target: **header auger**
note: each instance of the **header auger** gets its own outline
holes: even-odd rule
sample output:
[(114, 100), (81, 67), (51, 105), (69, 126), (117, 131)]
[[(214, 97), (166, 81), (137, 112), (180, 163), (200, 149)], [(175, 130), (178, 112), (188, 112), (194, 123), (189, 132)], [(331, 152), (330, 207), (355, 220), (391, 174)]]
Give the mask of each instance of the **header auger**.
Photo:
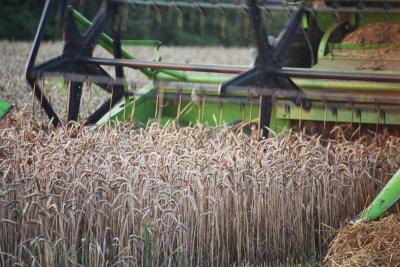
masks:
[[(61, 1), (47, 0), (27, 65), (26, 72), (27, 79), (44, 110), (54, 125), (79, 119), (82, 92), (84, 83), (95, 84), (110, 95), (106, 101), (83, 120), (86, 125), (101, 124), (109, 120), (136, 120), (145, 124), (148, 120), (158, 119), (163, 123), (174, 121), (183, 124), (205, 123), (212, 126), (242, 122), (257, 122), (260, 135), (267, 137), (270, 130), (278, 132), (286, 128), (308, 127), (307, 122), (312, 123), (318, 132), (328, 130), (330, 125), (343, 123), (376, 128), (396, 128), (400, 123), (399, 99), (400, 93), (400, 58), (386, 56), (383, 52), (374, 58), (362, 56), (370, 51), (396, 47), (389, 44), (345, 44), (341, 42), (347, 34), (361, 27), (378, 22), (397, 22), (400, 12), (397, 3), (390, 1), (229, 1), (222, 2), (210, 1), (163, 1), (103, 0), (92, 22), (80, 14), (68, 0)], [(182, 10), (191, 8), (204, 15), (203, 9), (216, 9), (223, 16), (223, 10), (236, 9), (243, 10), (250, 22), (257, 56), (253, 67), (239, 66), (172, 63), (138, 60), (125, 49), (125, 44), (157, 46), (161, 43), (150, 40), (124, 40), (121, 34), (129, 17), (124, 15), (129, 5), (150, 7), (158, 17), (163, 8)], [(61, 19), (64, 48), (61, 55), (36, 66), (36, 60), (48, 18), (55, 12), (58, 5), (61, 10)], [(63, 79), (68, 88), (68, 101), (65, 121), (61, 119), (45, 94), (40, 81), (49, 76), (55, 76)], [(277, 10), (290, 12), (290, 20), (280, 35), (272, 44), (262, 14)], [(149, 79), (148, 84), (140, 88), (125, 75), (125, 68), (137, 69)], [(108, 58), (94, 57), (93, 52), (97, 44), (106, 49), (113, 56)], [(377, 68), (371, 67), (379, 58), (385, 66)], [(114, 74), (106, 70), (105, 66), (114, 68)], [(221, 24), (226, 23), (226, 19), (221, 19)]]

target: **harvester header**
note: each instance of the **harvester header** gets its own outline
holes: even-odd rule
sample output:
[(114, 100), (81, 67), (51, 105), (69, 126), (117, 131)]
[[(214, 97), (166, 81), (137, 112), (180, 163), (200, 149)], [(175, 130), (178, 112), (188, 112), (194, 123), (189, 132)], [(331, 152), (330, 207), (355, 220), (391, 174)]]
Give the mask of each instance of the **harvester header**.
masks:
[[(352, 43), (343, 42), (348, 36), (378, 23), (396, 25), (400, 13), (398, 3), (391, 1), (354, 1), (258, 1), (254, 0), (217, 2), (213, 1), (170, 1), (106, 0), (101, 2), (97, 14), (91, 21), (85, 17), (67, 0), (61, 1), (47, 0), (43, 12), (26, 70), (27, 79), (44, 110), (55, 126), (70, 121), (83, 120), (86, 125), (102, 124), (109, 120), (146, 122), (155, 119), (165, 123), (176, 122), (182, 125), (202, 123), (212, 126), (238, 123), (257, 124), (261, 136), (268, 137), (270, 131), (277, 132), (290, 128), (315, 129), (319, 132), (329, 130), (330, 126), (344, 123), (378, 130), (397, 127), (400, 123), (400, 114), (398, 106), (400, 93), (399, 59), (395, 44), (354, 39)], [(250, 24), (257, 55), (253, 66), (237, 66), (164, 62), (159, 55), (155, 61), (139, 60), (128, 50), (126, 46), (152, 46), (159, 53), (160, 42), (152, 40), (124, 40), (122, 31), (126, 28), (128, 6), (152, 8), (158, 17), (163, 8), (176, 10), (181, 15), (183, 9), (195, 9), (204, 15), (203, 9), (219, 9), (221, 16), (225, 16), (223, 10), (242, 10)], [(62, 2), (60, 15), (64, 48), (59, 56), (40, 64), (36, 63), (46, 24), (59, 3)], [(68, 97), (65, 120), (57, 113), (44, 92), (44, 78), (54, 76), (63, 79), (68, 89)], [(82, 90), (89, 88), (83, 84), (96, 85), (110, 95), (100, 106), (85, 118), (80, 113)], [(288, 22), (278, 37), (272, 37), (264, 20), (267, 15), (276, 11), (286, 12), (289, 16)], [(142, 72), (149, 82), (140, 87), (136, 81), (131, 81), (126, 73), (127, 68)], [(101, 46), (110, 53), (111, 57), (96, 57), (93, 52), (96, 46)], [(221, 19), (223, 25), (227, 19)]]

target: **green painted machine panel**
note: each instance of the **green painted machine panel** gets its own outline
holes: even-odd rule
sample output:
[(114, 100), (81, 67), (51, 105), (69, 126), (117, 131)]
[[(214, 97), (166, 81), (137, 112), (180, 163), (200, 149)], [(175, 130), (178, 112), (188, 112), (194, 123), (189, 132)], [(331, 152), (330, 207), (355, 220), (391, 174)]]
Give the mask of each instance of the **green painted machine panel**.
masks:
[[(259, 109), (257, 100), (255, 100), (253, 104), (240, 104), (241, 99), (239, 98), (236, 103), (224, 103), (212, 100), (201, 101), (198, 103), (193, 103), (193, 101), (182, 101), (181, 106), (181, 110), (177, 109), (177, 103), (172, 101), (164, 104), (163, 115), (176, 119), (182, 125), (186, 125), (200, 123), (213, 127), (221, 125), (233, 124), (241, 122), (252, 121), (257, 121), (259, 114)], [(242, 99), (244, 103), (247, 99)]]
[(381, 112), (377, 110), (364, 108), (358, 113), (356, 109), (338, 108), (333, 110), (329, 108), (315, 107), (308, 111), (304, 110), (299, 107), (293, 105), (287, 110), (287, 105), (278, 103), (276, 110), (276, 116), (278, 119), (295, 120), (304, 120), (333, 122), (348, 123), (377, 124), (396, 125), (400, 125), (400, 110), (385, 110), (385, 116), (383, 117)]
[[(349, 18), (349, 13), (345, 14), (344, 12), (343, 16), (347, 16), (347, 20), (351, 23), (352, 26), (363, 26), (368, 24), (375, 23), (383, 22), (388, 20), (387, 14), (376, 12), (378, 13), (368, 13), (364, 12), (361, 17), (359, 14), (351, 14)], [(324, 12), (318, 11), (316, 14), (317, 23), (320, 29), (324, 32), (328, 30), (329, 28), (340, 20), (340, 18), (337, 13), (331, 12)], [(390, 14), (389, 17), (391, 22), (399, 22), (400, 18), (399, 14)]]
[(127, 97), (118, 105), (113, 108), (113, 109), (97, 122), (95, 128), (105, 124), (111, 120), (118, 121), (131, 121), (135, 120), (145, 125), (150, 120), (154, 119), (155, 115), (155, 102), (156, 100), (153, 96), (153, 84), (148, 84), (142, 88), (138, 90), (138, 91), (135, 97)]
[(4, 118), (5, 117), (12, 107), (13, 106), (9, 103), (1, 99), (0, 100), (0, 120)]

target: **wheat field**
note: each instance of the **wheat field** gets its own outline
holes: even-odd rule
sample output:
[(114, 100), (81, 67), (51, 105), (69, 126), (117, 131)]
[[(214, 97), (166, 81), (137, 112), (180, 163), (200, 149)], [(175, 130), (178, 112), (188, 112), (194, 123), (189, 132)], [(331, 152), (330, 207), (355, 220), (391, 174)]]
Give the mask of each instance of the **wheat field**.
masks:
[(24, 119), (28, 114), (14, 115), (1, 123), (0, 206), (1, 261), (6, 267), (12, 263), (41, 266), (72, 266), (78, 264), (104, 266), (115, 264), (119, 266), (177, 266), (223, 266), (248, 263), (256, 265), (307, 261), (321, 257), (340, 224), (361, 210), (383, 185), (399, 165), (399, 139), (392, 138), (369, 145), (343, 141), (323, 144), (317, 136), (309, 137), (298, 134), (284, 134), (264, 141), (227, 129), (215, 130), (199, 128), (160, 128), (157, 124), (135, 130), (125, 124), (112, 129), (105, 127), (96, 132), (78, 126), (66, 129), (51, 130), (42, 125)]
[[(155, 122), (138, 129), (134, 125), (120, 124), (112, 128), (105, 126), (96, 131), (76, 125), (54, 129), (46, 121), (32, 116), (30, 94), (20, 94), (22, 89), (26, 90), (22, 74), (23, 65), (13, 63), (1, 70), (1, 97), (15, 102), (18, 107), (0, 125), (0, 266), (145, 266), (273, 266), (291, 264), (319, 264), (339, 227), (365, 207), (400, 166), (400, 138), (376, 135), (373, 139), (363, 138), (353, 141), (347, 141), (340, 127), (333, 128), (338, 139), (328, 141), (319, 135), (309, 136), (300, 133), (286, 133), (261, 141), (242, 133), (241, 129), (225, 128), (211, 129), (199, 126), (181, 128), (173, 126), (162, 128)], [(2, 42), (11, 56), (19, 49), (26, 52), (29, 46), (23, 43), (15, 44)], [(54, 45), (48, 44), (50, 52)]]

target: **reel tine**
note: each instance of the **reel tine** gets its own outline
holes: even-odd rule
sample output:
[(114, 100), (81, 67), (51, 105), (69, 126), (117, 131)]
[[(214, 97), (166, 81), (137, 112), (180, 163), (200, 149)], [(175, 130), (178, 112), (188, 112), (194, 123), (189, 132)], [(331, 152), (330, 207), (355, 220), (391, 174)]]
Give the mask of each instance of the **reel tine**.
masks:
[(69, 93), (71, 89), (71, 85), (72, 81), (68, 81), (67, 86), (66, 84), (67, 93), (66, 98), (67, 96), (66, 106), (65, 111), (66, 109), (66, 114), (64, 115), (67, 115), (68, 111), (68, 104), (70, 100), (70, 95)]
[(201, 123), (204, 124), (204, 120), (205, 108), (206, 96), (205, 92), (205, 88), (203, 87), (201, 87), (202, 104), (202, 112)]
[(151, 5), (146, 5), (144, 11), (144, 25), (146, 25), (146, 26), (152, 23), (149, 23), (150, 21)]
[(300, 117), (298, 122), (298, 126), (299, 130), (299, 132), (302, 127), (303, 116), (303, 112), (302, 103), (300, 106)]
[[(384, 109), (380, 109), (379, 120), (379, 122), (383, 121), (381, 122), (383, 123), (380, 123), (383, 127), (384, 126), (386, 125), (386, 114)], [(383, 134), (385, 129), (383, 128)]]
[(129, 93), (129, 85), (127, 84), (125, 84), (123, 85), (124, 89), (124, 95), (123, 99), (125, 104), (124, 106), (123, 113), (123, 119), (124, 117), (123, 121), (125, 122), (127, 119), (127, 110), (126, 105), (128, 97), (126, 96), (127, 90)]
[[(212, 23), (212, 27), (213, 27), (212, 31), (217, 34), (220, 32), (220, 27), (217, 25), (220, 23), (220, 19), (218, 22), (218, 18), (220, 15), (218, 8), (214, 8), (213, 11), (216, 13), (213, 16)], [(218, 1), (216, 0), (214, 0), (213, 3), (216, 7), (218, 7)]]
[[(276, 91), (274, 90), (271, 97), (271, 101), (274, 106), (277, 102), (278, 96)], [(301, 98), (302, 97), (298, 96), (298, 100), (301, 104), (302, 103)]]
[(358, 138), (361, 139), (361, 133), (362, 117), (362, 111), (359, 109), (356, 110), (356, 115), (359, 119), (358, 134), (359, 135)]
[(162, 116), (163, 107), (164, 103), (164, 96), (163, 89), (160, 85), (159, 82), (155, 81), (154, 83), (155, 85), (155, 91), (157, 95), (156, 98), (156, 110), (155, 119), (160, 120)]
[(389, 12), (389, 11), (391, 7), (389, 2), (385, 1), (384, 6), (384, 12), (383, 14), (386, 20), (388, 21), (392, 21), (392, 17), (390, 13)]
[(204, 35), (205, 31), (205, 17), (203, 9), (198, 5), (197, 12), (198, 10), (199, 16), (199, 23), (200, 31), (201, 35)]
[(291, 108), (289, 104), (285, 104), (285, 112), (289, 115), (287, 115), (289, 122), (291, 119)]
[(222, 125), (223, 121), (223, 102), (221, 101), (220, 100), (219, 105), (220, 111), (219, 124)]
[(241, 9), (237, 9), (236, 11), (235, 18), (235, 27), (238, 31), (241, 27), (240, 27), (242, 20), (242, 13)]
[(322, 100), (322, 104), (324, 107), (325, 108), (324, 113), (323, 128), (323, 133), (327, 132), (326, 131), (327, 116), (328, 112), (328, 105), (327, 100), (325, 96), (323, 96)]
[(179, 123), (180, 115), (181, 111), (182, 99), (182, 88), (178, 83), (177, 88), (177, 92), (176, 92), (178, 100), (178, 107), (176, 116), (175, 121)]
[(109, 118), (108, 123), (109, 121), (109, 127), (112, 127), (112, 113), (111, 115), (112, 106), (114, 91), (114, 85), (110, 83), (111, 89), (111, 98), (110, 98), (111, 100), (109, 106)]
[(249, 125), (251, 125), (252, 118), (253, 104), (253, 98), (250, 94), (250, 89), (248, 86), (247, 90), (248, 88), (248, 97), (250, 101), (250, 105), (249, 120)]
[(91, 114), (92, 112), (91, 108), (92, 100), (92, 88), (93, 90), (92, 86), (93, 86), (91, 82), (89, 81), (86, 82), (86, 87), (89, 93), (88, 100), (87, 99), (88, 103), (88, 109)]
[(354, 116), (354, 104), (352, 99), (350, 98), (349, 98), (347, 106), (349, 110), (350, 108), (351, 112), (351, 126), (353, 126)]
[(76, 82), (72, 81), (70, 86), (68, 106), (67, 113), (67, 121), (77, 121), (79, 116), (79, 112), (81, 99), (82, 93), (82, 82)]
[(167, 15), (167, 24), (170, 25), (172, 24), (173, 20), (174, 6), (173, 2), (170, 2), (168, 6)]
[(156, 101), (155, 110), (155, 114), (154, 118), (157, 119), (158, 117), (159, 101), (159, 93), (158, 91), (159, 89), (156, 83), (154, 83), (155, 85), (154, 91), (156, 95)]
[[(271, 17), (272, 14), (270, 9), (268, 8), (260, 8), (261, 14), (262, 16), (264, 13), (264, 17), (266, 16)], [(289, 17), (291, 13), (291, 12), (289, 7), (287, 3), (285, 1), (284, 4), (286, 8), (286, 10), (288, 14)], [(266, 21), (265, 18), (264, 21)]]
[(333, 107), (332, 109), (332, 113), (335, 119), (335, 126), (339, 125), (338, 124), (338, 112), (337, 107)]
[(377, 121), (375, 131), (375, 138), (378, 134), (379, 129), (381, 114), (380, 114), (381, 112), (381, 108), (379, 103), (378, 100), (375, 100), (375, 107), (377, 114)]
[[(52, 105), (52, 97), (51, 92), (50, 94), (51, 90), (50, 90), (50, 93), (49, 91), (48, 96), (49, 104)], [(47, 92), (45, 91), (46, 96), (47, 94)]]
[(227, 39), (226, 38), (226, 34), (225, 33), (227, 21), (227, 16), (225, 11), (220, 5), (219, 7), (219, 12), (221, 17), (220, 22), (220, 35), (223, 40)]
[[(196, 21), (195, 16), (196, 18), (196, 10), (195, 8), (191, 8), (190, 11), (189, 21), (188, 26), (189, 24), (189, 28), (192, 32), (194, 29), (194, 28)], [(192, 1), (193, 4), (198, 3), (193, 0)]]
[(197, 100), (193, 99), (193, 95), (192, 94), (192, 98), (191, 100), (185, 107), (180, 110), (179, 116), (181, 116), (181, 114), (185, 114), (186, 112), (190, 111), (190, 108), (197, 103), (194, 102)]
[(130, 8), (132, 8), (132, 10), (135, 14), (138, 10), (138, 5), (134, 2), (130, 3), (129, 4)]
[(177, 24), (180, 29), (183, 29), (184, 19), (182, 10), (179, 8), (178, 4), (175, 4), (177, 11)]
[(250, 25), (250, 21), (249, 16), (247, 10), (243, 11), (245, 12), (243, 24), (243, 41), (245, 46), (248, 46), (249, 42)]
[(162, 87), (160, 87), (159, 90), (160, 97), (159, 106), (159, 118), (161, 119), (163, 113), (164, 103), (164, 91)]
[(365, 8), (364, 3), (361, 2), (363, 1), (360, 1), (357, 6), (357, 14), (360, 20), (360, 21), (364, 20), (364, 16), (365, 17), (363, 12), (364, 6)]
[(132, 100), (131, 99), (132, 103), (131, 118), (130, 116), (131, 122), (134, 118), (136, 103), (136, 82), (133, 82), (133, 84), (131, 84), (133, 90), (131, 91), (133, 91)]
[(245, 103), (241, 102), (240, 104), (240, 108), (241, 114), (242, 115), (241, 118), (241, 124), (244, 125), (245, 125), (245, 107), (246, 107)]
[(125, 32), (127, 31), (127, 26), (129, 18), (129, 10), (130, 6), (128, 2), (125, 2), (124, 5), (122, 15), (122, 17), (121, 30)]
[(36, 89), (36, 83), (33, 84), (32, 93), (32, 113), (33, 119), (36, 115), (35, 108), (35, 93), (34, 93)]
[(197, 100), (198, 98), (197, 102), (198, 102), (196, 106), (197, 106), (198, 112), (197, 124), (199, 125), (201, 121), (201, 116), (202, 112), (201, 112), (202, 110), (201, 109), (202, 105), (200, 103), (202, 99), (201, 92), (199, 97), (199, 95), (197, 95)]
[[(42, 107), (43, 104), (43, 98), (44, 94), (46, 94), (45, 78), (43, 77), (41, 81), (41, 85), (43, 93), (41, 94), (40, 103)], [(43, 109), (41, 109), (40, 114), (42, 117), (43, 113)]]
[[(257, 127), (258, 129), (256, 133), (256, 138), (259, 140), (261, 140), (263, 136), (264, 129), (262, 128), (261, 119), (258, 122), (258, 127)], [(258, 117), (261, 118), (262, 114), (262, 108), (261, 110), (263, 97), (262, 94), (260, 94), (258, 100), (260, 108), (259, 107)]]
[(162, 15), (161, 10), (155, 1), (154, 0), (152, 6), (156, 14), (156, 19), (157, 23), (161, 25), (162, 21)]
[(235, 1), (236, 5), (241, 6), (241, 8), (237, 8), (236, 10), (235, 19), (235, 28), (239, 33), (243, 27), (243, 22), (246, 17), (247, 17), (246, 10), (247, 7), (239, 0)]
[(49, 101), (44, 93), (42, 86), (44, 82), (44, 77), (40, 78), (34, 77), (28, 80), (28, 81), (31, 86), (33, 95), (32, 102), (32, 111), (33, 111), (32, 115), (36, 116), (36, 111), (34, 103), (36, 98), (41, 105), (41, 115), (43, 111), (50, 119), (50, 120), (54, 127), (56, 127), (60, 124), (60, 120), (54, 109), (50, 104)]

